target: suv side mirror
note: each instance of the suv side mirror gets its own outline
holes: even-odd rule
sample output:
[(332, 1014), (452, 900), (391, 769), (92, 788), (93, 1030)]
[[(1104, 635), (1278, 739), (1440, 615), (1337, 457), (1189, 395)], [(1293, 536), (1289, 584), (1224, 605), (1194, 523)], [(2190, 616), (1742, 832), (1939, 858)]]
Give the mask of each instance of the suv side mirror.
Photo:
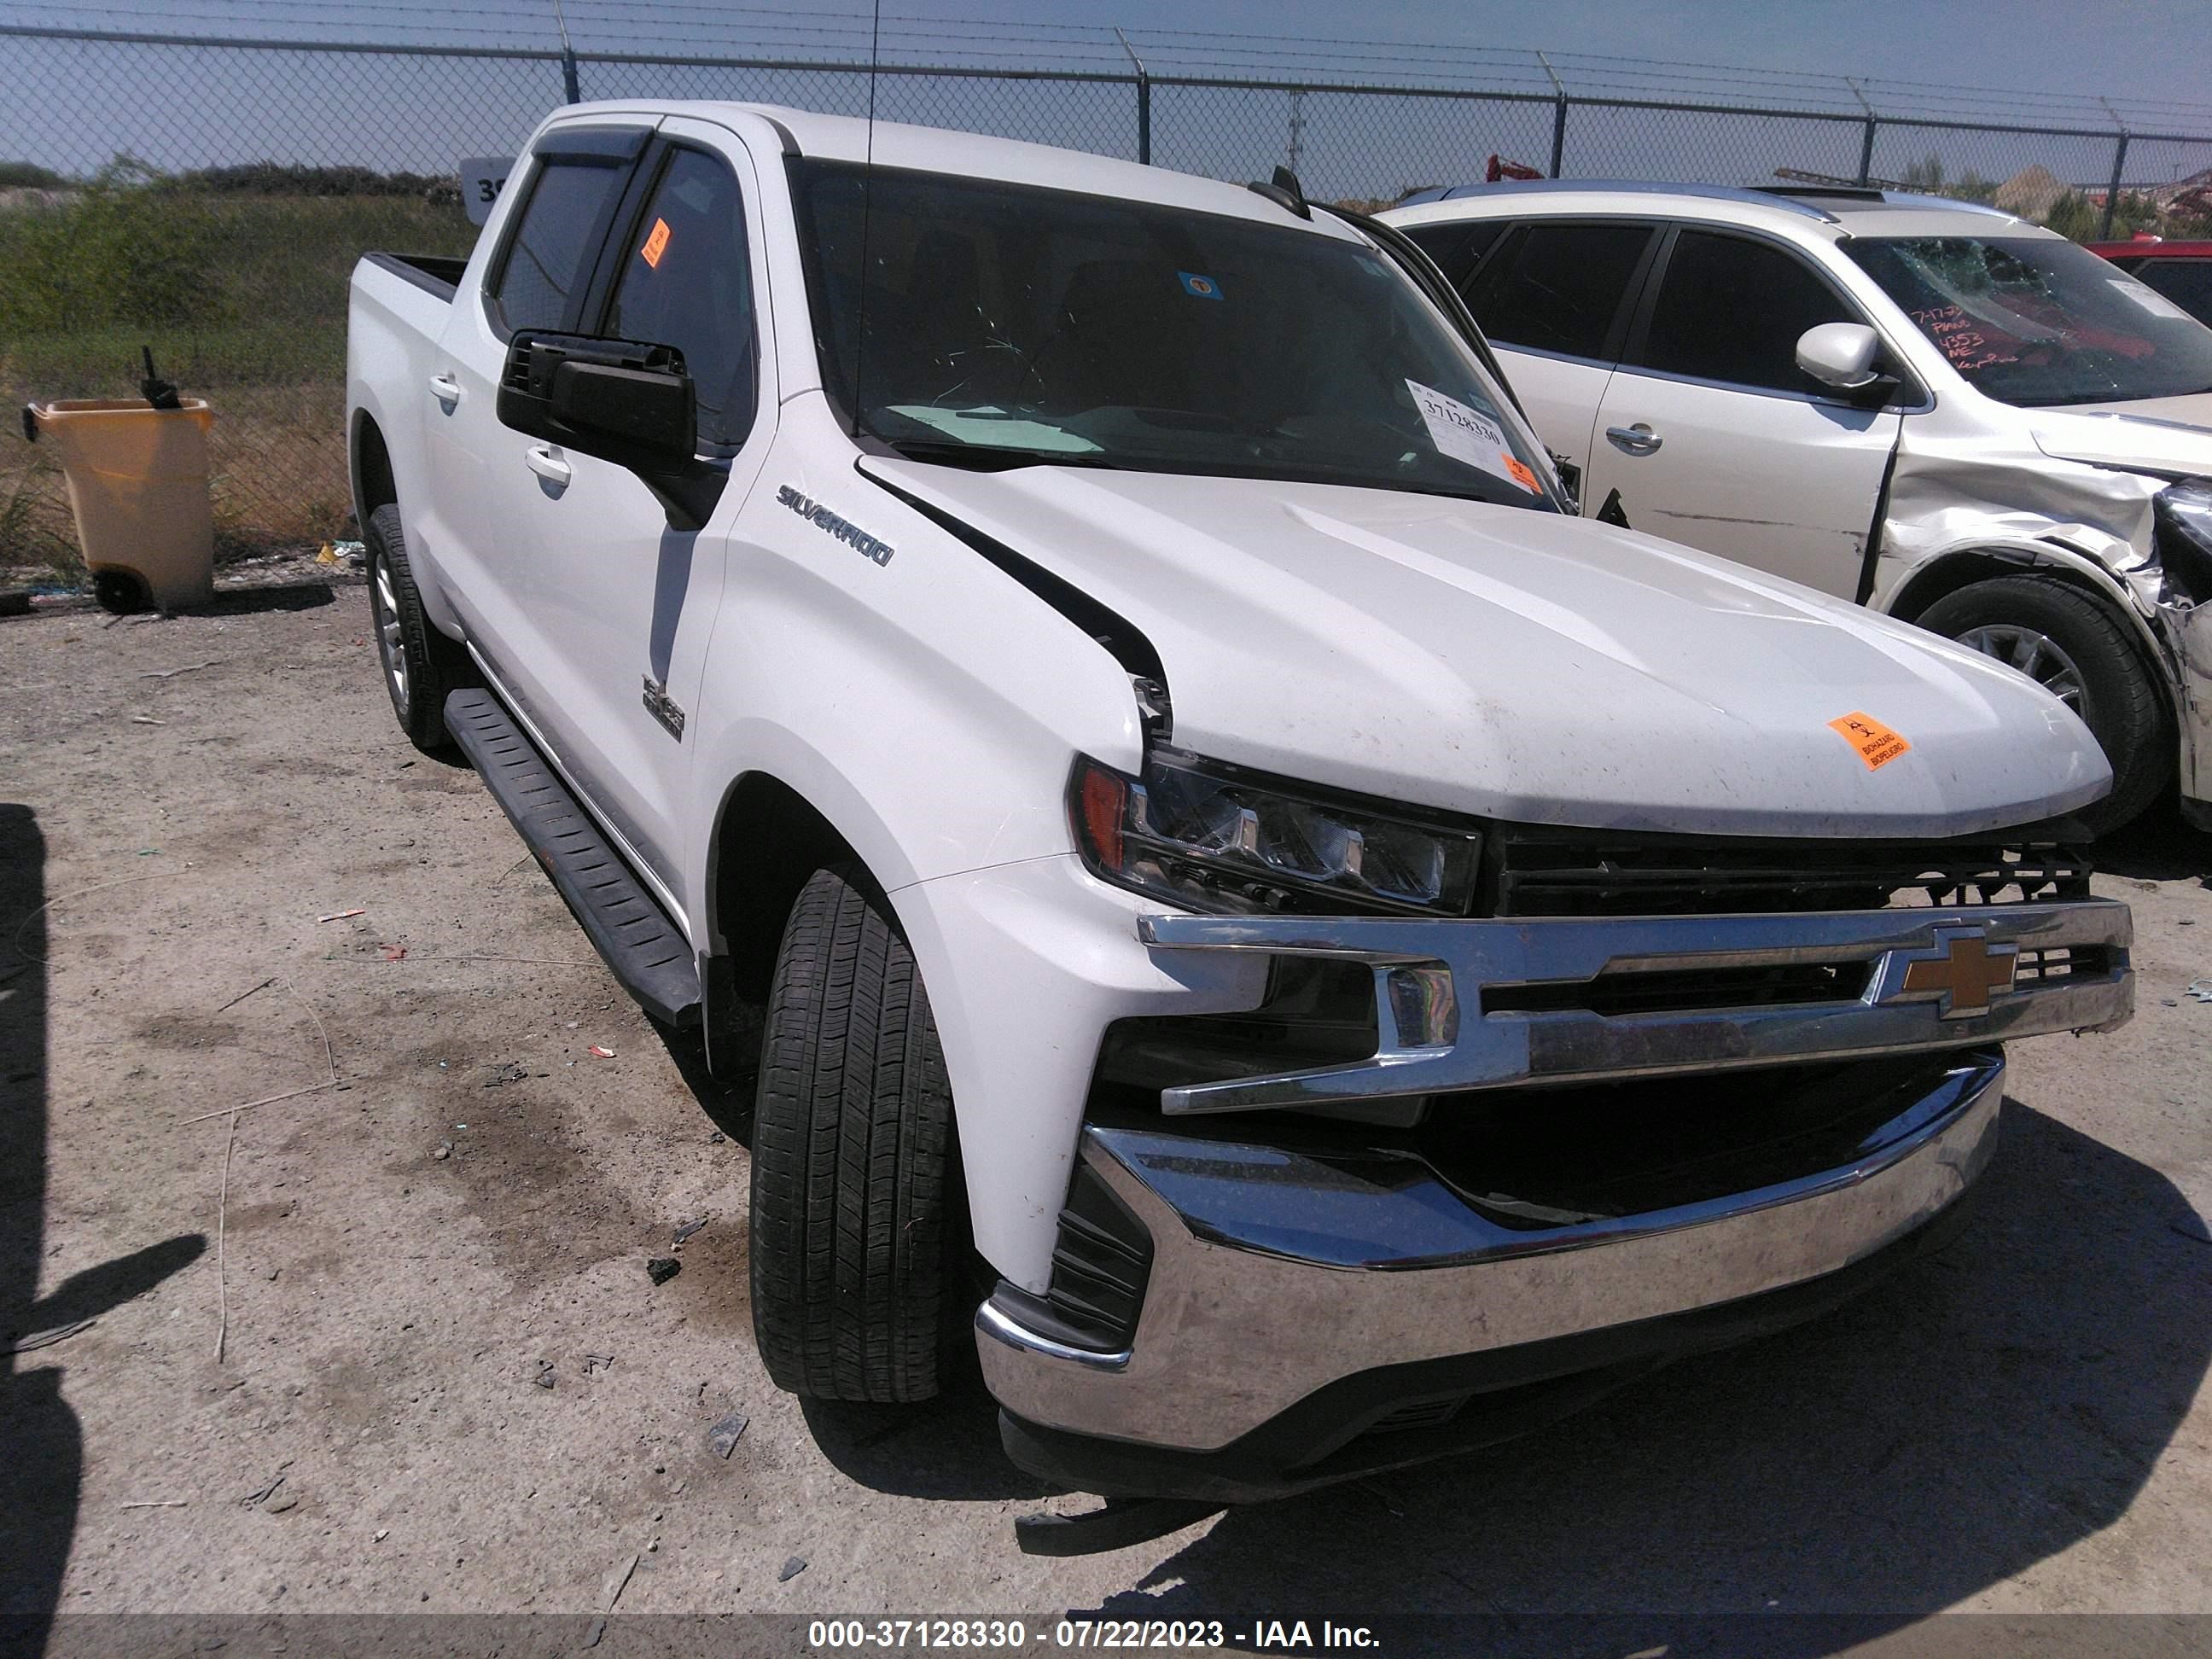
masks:
[(1881, 338), (1869, 325), (1844, 322), (1830, 322), (1810, 328), (1799, 338), (1795, 353), (1798, 368), (1820, 383), (1841, 392), (1872, 392), (1876, 386), (1896, 382), (1878, 371), (1877, 363), (1881, 352)]
[(696, 458), (696, 394), (680, 352), (670, 346), (538, 332), (518, 333), (509, 345), (497, 397), (497, 416), (504, 426), (621, 465), (636, 474), (662, 502), (672, 529), (699, 530), (720, 496), (727, 470)]

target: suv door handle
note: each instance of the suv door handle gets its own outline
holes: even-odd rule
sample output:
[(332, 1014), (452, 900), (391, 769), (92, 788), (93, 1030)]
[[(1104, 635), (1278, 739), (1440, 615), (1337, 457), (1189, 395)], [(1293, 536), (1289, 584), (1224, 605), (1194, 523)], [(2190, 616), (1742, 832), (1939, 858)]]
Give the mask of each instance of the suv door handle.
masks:
[(549, 447), (540, 446), (532, 447), (526, 453), (526, 461), (530, 469), (541, 478), (557, 487), (566, 487), (572, 480), (571, 466)]
[(1639, 422), (1632, 426), (1607, 428), (1606, 436), (1616, 447), (1629, 454), (1641, 456), (1654, 453), (1661, 447), (1663, 441), (1649, 425)]
[(427, 384), (431, 393), (441, 402), (450, 405), (459, 404), (462, 396), (462, 388), (457, 380), (448, 374), (438, 374), (428, 378)]

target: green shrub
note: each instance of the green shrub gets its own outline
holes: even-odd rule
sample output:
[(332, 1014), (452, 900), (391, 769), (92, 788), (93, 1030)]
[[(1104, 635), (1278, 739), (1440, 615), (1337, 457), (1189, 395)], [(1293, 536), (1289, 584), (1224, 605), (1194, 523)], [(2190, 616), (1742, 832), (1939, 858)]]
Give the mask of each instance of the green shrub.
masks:
[(70, 183), (64, 176), (49, 168), (29, 162), (0, 161), (0, 188), (64, 188)]
[(314, 166), (265, 161), (185, 171), (165, 181), (166, 188), (210, 194), (320, 198), (389, 197), (427, 198), (437, 192), (451, 197), (458, 185), (454, 176), (378, 172), (357, 166)]
[(220, 248), (215, 219), (201, 203), (156, 191), (143, 171), (125, 163), (107, 169), (80, 193), (61, 203), (19, 208), (0, 215), (0, 338), (121, 325), (209, 325), (217, 320), (219, 289), (210, 278)]

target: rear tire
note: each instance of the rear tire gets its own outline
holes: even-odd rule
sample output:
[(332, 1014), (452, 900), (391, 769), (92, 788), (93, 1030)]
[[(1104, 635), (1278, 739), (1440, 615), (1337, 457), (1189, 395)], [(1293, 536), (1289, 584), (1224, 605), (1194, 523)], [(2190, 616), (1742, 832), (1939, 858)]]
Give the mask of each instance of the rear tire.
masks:
[(2119, 619), (2094, 597), (2047, 578), (2019, 575), (1974, 582), (1939, 599), (1918, 617), (1919, 624), (2029, 672), (2073, 707), (2100, 744), (2115, 775), (2109, 795), (2076, 814), (2098, 836), (2115, 830), (2141, 814), (2169, 783), (2174, 766), (2166, 696)]
[(885, 902), (854, 866), (817, 872), (803, 888), (786, 925), (769, 998), (752, 1146), (750, 1273), (756, 1340), (773, 1382), (803, 1398), (889, 1404), (931, 1399), (957, 1368), (966, 1230), (957, 1169), (951, 1097), (936, 1028), (913, 956)]
[(451, 749), (453, 742), (443, 720), (444, 699), (452, 690), (475, 685), (478, 678), (465, 647), (441, 633), (426, 617), (409, 561), (399, 512), (396, 504), (386, 504), (372, 512), (365, 530), (371, 602), (380, 665), (398, 721), (415, 746), (429, 754)]

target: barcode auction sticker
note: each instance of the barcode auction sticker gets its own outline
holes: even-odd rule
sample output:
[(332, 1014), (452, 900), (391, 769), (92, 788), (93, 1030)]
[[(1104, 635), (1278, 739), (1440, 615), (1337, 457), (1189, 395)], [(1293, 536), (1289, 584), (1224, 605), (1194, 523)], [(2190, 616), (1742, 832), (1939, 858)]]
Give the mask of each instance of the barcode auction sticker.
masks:
[(1856, 711), (1827, 723), (1831, 728), (1845, 738), (1869, 770), (1876, 770), (1910, 750), (1911, 744), (1899, 733), (1864, 713)]
[(657, 217), (648, 235), (641, 250), (641, 254), (649, 267), (656, 269), (672, 234), (665, 220)]
[(1406, 382), (1437, 453), (1510, 481), (1534, 493), (1541, 493), (1535, 472), (1514, 455), (1503, 427), (1490, 416), (1436, 390), (1408, 379)]

